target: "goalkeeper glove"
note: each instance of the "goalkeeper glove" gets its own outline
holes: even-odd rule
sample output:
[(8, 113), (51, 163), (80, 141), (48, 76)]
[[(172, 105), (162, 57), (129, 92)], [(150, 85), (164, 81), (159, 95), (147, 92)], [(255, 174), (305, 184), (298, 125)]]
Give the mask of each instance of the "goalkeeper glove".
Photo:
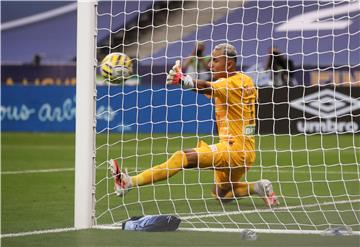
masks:
[(175, 64), (169, 72), (167, 76), (166, 83), (168, 85), (177, 85), (181, 83), (184, 88), (194, 88), (194, 83), (192, 77), (188, 75), (184, 75), (182, 72), (181, 66), (180, 64), (180, 60), (177, 60)]

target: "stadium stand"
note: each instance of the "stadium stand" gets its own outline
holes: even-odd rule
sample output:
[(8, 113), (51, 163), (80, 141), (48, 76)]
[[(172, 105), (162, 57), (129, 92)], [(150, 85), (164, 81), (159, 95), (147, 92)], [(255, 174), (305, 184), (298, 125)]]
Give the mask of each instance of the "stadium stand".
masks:
[[(76, 55), (76, 2), (66, 1), (59, 2), (55, 1), (27, 1), (23, 2), (15, 1), (6, 1), (2, 3), (1, 22), (2, 64), (27, 64), (32, 62), (35, 55), (39, 55), (46, 64), (65, 64), (73, 62)], [(154, 1), (117, 1), (113, 2), (107, 1), (100, 1), (98, 9), (99, 16), (98, 23), (99, 28), (98, 33), (98, 39), (100, 44), (109, 39), (109, 27), (111, 26), (112, 32), (116, 33), (121, 30), (137, 23), (139, 12), (144, 12), (153, 6)]]
[[(167, 59), (176, 59), (190, 54), (192, 49), (194, 40), (203, 40), (208, 48), (208, 52), (216, 45), (213, 41), (227, 40), (234, 44), (242, 56), (241, 64), (249, 66), (266, 60), (268, 49), (271, 47), (281, 47), (286, 54), (291, 54), (291, 58), (295, 64), (318, 65), (328, 66), (330, 64), (338, 65), (347, 64), (358, 64), (358, 57), (352, 52), (358, 48), (358, 25), (360, 16), (358, 11), (342, 13), (336, 17), (340, 20), (349, 14), (349, 18), (354, 18), (348, 29), (347, 28), (335, 30), (335, 35), (331, 36), (334, 31), (330, 29), (317, 30), (316, 28), (303, 31), (287, 32), (279, 27), (288, 20), (300, 15), (318, 11), (331, 7), (332, 3), (322, 4), (319, 10), (319, 5), (315, 2), (308, 2), (305, 8), (301, 8), (301, 2), (295, 1), (289, 1), (286, 6), (282, 2), (262, 1), (247, 1), (244, 9), (239, 3), (239, 7), (229, 13), (225, 11), (221, 17), (216, 22), (199, 25), (199, 29), (188, 34), (175, 42), (170, 43), (168, 47), (164, 47), (154, 54), (151, 54), (155, 63), (163, 63)], [(211, 3), (203, 2), (201, 8), (205, 8), (206, 3), (211, 8)], [(197, 13), (196, 8), (189, 12)], [(324, 16), (322, 21), (326, 21), (327, 16)], [(328, 52), (335, 49), (336, 53)], [(198, 15), (194, 15), (201, 17), (202, 11)], [(190, 6), (193, 8), (197, 6)]]
[[(185, 58), (190, 55), (196, 41), (203, 41), (206, 47), (205, 54), (209, 54), (213, 47), (218, 43), (226, 40), (234, 44), (241, 55), (238, 64), (241, 70), (262, 70), (268, 59), (268, 49), (274, 47), (281, 47), (281, 51), (289, 55), (295, 66), (297, 82), (310, 81), (304, 73), (314, 68), (320, 69), (334, 67), (342, 74), (346, 74), (348, 70), (358, 69), (358, 27), (360, 16), (357, 10), (342, 9), (345, 4), (338, 4), (335, 18), (338, 24), (349, 15), (348, 28), (316, 28), (316, 22), (322, 24), (331, 23), (327, 12), (332, 4), (325, 2), (319, 4), (309, 1), (304, 7), (298, 1), (291, 1), (287, 4), (268, 1), (246, 1), (244, 6), (242, 1), (218, 1), (214, 2), (202, 1), (138, 1), (100, 1), (98, 8), (98, 60), (100, 61), (110, 51), (121, 51), (138, 60), (135, 64), (137, 72), (145, 83), (161, 84), (165, 79), (165, 73), (177, 58)], [(14, 67), (7, 66), (13, 64), (30, 66), (35, 65), (75, 65), (76, 47), (76, 2), (50, 2), (46, 1), (30, 2), (4, 1), (2, 5), (1, 29), (2, 33), (1, 39), (2, 65), (5, 81), (19, 82), (25, 78), (31, 81), (32, 76), (25, 74), (19, 79)], [(305, 29), (288, 31), (286, 25), (297, 18), (310, 18), (313, 13), (321, 13), (321, 19), (307, 24)], [(22, 71), (30, 71), (34, 68), (22, 68)], [(69, 74), (65, 77), (73, 78), (75, 74)], [(43, 78), (54, 77), (54, 75), (44, 76)]]
[[(319, 10), (317, 4), (307, 4), (305, 9), (299, 7), (299, 2), (291, 1), (286, 5), (264, 1), (250, 1), (245, 3), (246, 11), (242, 7), (242, 1), (219, 1), (215, 13), (209, 13), (211, 3), (203, 1), (168, 2), (164, 1), (116, 1), (112, 4), (108, 1), (100, 1), (98, 10), (99, 16), (98, 45), (103, 47), (101, 57), (109, 51), (105, 48), (111, 39), (113, 49), (124, 50), (129, 56), (140, 58), (142, 63), (164, 64), (180, 57), (186, 56), (191, 53), (194, 40), (203, 40), (209, 52), (214, 45), (212, 40), (230, 40), (243, 55), (241, 63), (249, 66), (266, 59), (268, 48), (274, 46), (283, 47), (285, 53), (292, 54), (291, 58), (295, 64), (318, 65), (328, 65), (334, 61), (335, 65), (348, 64), (357, 64), (358, 58), (352, 52), (357, 47), (356, 36), (350, 33), (357, 34), (356, 30), (360, 17), (357, 11), (346, 13), (354, 20), (348, 29), (335, 30), (336, 35), (331, 36), (332, 30), (307, 30), (302, 34), (298, 32), (287, 32), (279, 28), (285, 21), (301, 14)], [(67, 63), (75, 58), (76, 50), (76, 2), (49, 2), (45, 1), (33, 2), (4, 1), (1, 20), (2, 24), (2, 63), (30, 63), (33, 59), (34, 55), (39, 54), (46, 63)], [(175, 23), (181, 23), (182, 18), (184, 25), (188, 27), (179, 32), (180, 27)], [(198, 32), (192, 24), (195, 17), (199, 27)], [(228, 13), (226, 5), (230, 4), (235, 10)], [(175, 25), (166, 27), (164, 23), (168, 20)], [(329, 46), (334, 46), (335, 54), (329, 52)], [(21, 21), (15, 26), (8, 25), (16, 21)], [(326, 8), (327, 4), (321, 4), (321, 10)], [(211, 24), (209, 17), (216, 21)], [(45, 14), (49, 15), (45, 18), (39, 18)], [(144, 42), (150, 38), (154, 42)], [(62, 11), (55, 14), (53, 10)], [(321, 32), (320, 40), (317, 32)], [(340, 20), (344, 14), (339, 14)], [(167, 40), (170, 42), (155, 42)], [(271, 22), (275, 23), (274, 29)], [(140, 30), (141, 36), (137, 37)], [(188, 10), (182, 12), (182, 8)], [(111, 34), (108, 33), (111, 26)]]
[(66, 2), (49, 2), (45, 1), (33, 2), (27, 1), (23, 2), (13, 1), (6, 1), (2, 3), (2, 15), (1, 22), (2, 64), (18, 64), (29, 63), (32, 61), (35, 54), (40, 54), (44, 62), (51, 63), (65, 63), (70, 61), (76, 53), (76, 24), (76, 3)]

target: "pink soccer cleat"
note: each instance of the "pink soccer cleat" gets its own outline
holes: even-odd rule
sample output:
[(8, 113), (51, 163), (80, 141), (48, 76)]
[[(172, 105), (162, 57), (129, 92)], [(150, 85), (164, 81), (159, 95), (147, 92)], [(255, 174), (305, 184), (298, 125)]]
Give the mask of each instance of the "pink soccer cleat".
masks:
[(277, 206), (280, 204), (276, 195), (274, 191), (273, 192), (272, 184), (269, 180), (265, 179), (261, 180), (260, 180), (255, 183), (254, 188), (255, 192), (264, 200), (266, 206), (271, 207)]

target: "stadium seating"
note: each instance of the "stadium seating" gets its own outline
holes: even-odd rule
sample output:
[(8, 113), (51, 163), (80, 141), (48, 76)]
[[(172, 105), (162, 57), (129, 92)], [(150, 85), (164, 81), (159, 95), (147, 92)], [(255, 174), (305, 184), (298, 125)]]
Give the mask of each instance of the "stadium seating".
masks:
[[(156, 53), (151, 55), (154, 63), (158, 63), (162, 64), (168, 58), (175, 60), (179, 57), (189, 56), (193, 48), (194, 40), (204, 40), (208, 53), (215, 44), (214, 40), (218, 43), (222, 40), (231, 42), (242, 55), (241, 64), (249, 66), (259, 62), (266, 60), (268, 49), (273, 46), (281, 48), (283, 52), (290, 54), (295, 65), (314, 65), (325, 66), (332, 65), (339, 66), (345, 64), (358, 64), (358, 57), (353, 55), (353, 51), (358, 49), (358, 43), (356, 35), (350, 35), (358, 32), (358, 22), (355, 21), (350, 24), (349, 29), (345, 28), (337, 30), (334, 36), (332, 36), (333, 31), (332, 28), (320, 30), (315, 29), (302, 31), (287, 32), (279, 30), (279, 26), (288, 20), (305, 13), (306, 14), (319, 12), (319, 6), (315, 3), (308, 3), (306, 8), (302, 9), (301, 3), (294, 1), (289, 1), (286, 6), (282, 2), (262, 1), (248, 1), (244, 8), (240, 6), (235, 10), (230, 12), (228, 16), (224, 16), (213, 23), (201, 26), (198, 30), (194, 31), (176, 42), (171, 43), (168, 47), (164, 47)], [(348, 15), (352, 18), (357, 17), (359, 19), (358, 12), (354, 12), (344, 13), (339, 15), (339, 21), (343, 17)], [(330, 4), (321, 6), (321, 10), (329, 9), (333, 5)], [(328, 52), (333, 49), (336, 53)], [(326, 15), (322, 18), (326, 21)], [(144, 59), (145, 62), (150, 59)], [(326, 11), (321, 14), (325, 15)]]
[[(38, 1), (28, 1), (24, 2), (10, 1), (4, 1), (1, 7), (7, 11), (2, 11), (2, 35), (1, 39), (2, 47), (2, 64), (16, 64), (31, 63), (35, 54), (40, 54), (44, 63), (61, 64), (72, 62), (76, 55), (76, 2), (62, 1), (64, 2)], [(114, 33), (129, 24), (127, 23), (136, 22), (139, 11), (144, 12), (153, 5), (153, 1), (139, 1), (117, 1), (113, 2), (107, 1), (100, 1), (98, 8), (99, 17), (98, 22), (99, 31), (98, 32), (98, 41), (106, 39), (109, 35), (109, 26)], [(20, 24), (10, 27), (10, 23), (26, 17), (32, 17), (32, 20), (24, 19)], [(46, 18), (42, 18), (43, 15), (48, 14), (52, 11), (61, 9), (61, 14), (52, 14)], [(110, 15), (112, 9), (112, 19)]]
[[(166, 59), (174, 59), (189, 55), (193, 47), (193, 40), (204, 40), (207, 47), (207, 54), (214, 45), (212, 40), (218, 41), (223, 39), (232, 42), (242, 54), (242, 64), (251, 65), (266, 57), (268, 48), (272, 46), (282, 47), (285, 52), (292, 54), (292, 58), (295, 64), (303, 64), (310, 65), (315, 64), (328, 65), (334, 61), (336, 65), (347, 64), (349, 58), (351, 64), (356, 64), (357, 57), (349, 54), (356, 46), (355, 36), (351, 36), (350, 33), (356, 33), (356, 21), (350, 25), (348, 29), (338, 30), (335, 36), (331, 36), (331, 30), (322, 30), (320, 40), (316, 30), (308, 30), (303, 33), (306, 39), (302, 39), (300, 32), (288, 32), (280, 31), (276, 28), (286, 20), (301, 14), (296, 2), (289, 2), (287, 6), (265, 1), (258, 2), (252, 1), (245, 4), (246, 11), (240, 6), (230, 13), (228, 17), (223, 16), (214, 23), (203, 25), (197, 30), (188, 33), (181, 39), (170, 43), (167, 48), (165, 41), (163, 47), (153, 54), (148, 54), (140, 57), (143, 63), (165, 64)], [(53, 63), (65, 63), (71, 61), (76, 54), (76, 8), (55, 17), (9, 29), (2, 30), (2, 58), (3, 62), (21, 63), (30, 62), (36, 53), (40, 53), (45, 61)], [(126, 42), (129, 43), (131, 38), (130, 31), (136, 29), (135, 25), (140, 21), (151, 24), (153, 20), (146, 20), (146, 14), (150, 15), (150, 8), (157, 6), (158, 10), (163, 7), (160, 1), (116, 1), (112, 3), (108, 1), (101, 1), (98, 8), (99, 18), (98, 42), (100, 46), (109, 44), (109, 28), (112, 32), (112, 46), (118, 46), (113, 42), (121, 43), (123, 30), (127, 30)], [(2, 18), (2, 24), (16, 19), (35, 15), (68, 5), (75, 4), (70, 2), (14, 2), (4, 2), (3, 7), (7, 9)], [(315, 4), (308, 4), (304, 12), (309, 13), (319, 7)], [(338, 53), (334, 54), (326, 52), (331, 44)], [(348, 16), (355, 16), (358, 12), (350, 12)], [(187, 2), (183, 7), (190, 4), (190, 8), (197, 8)], [(228, 24), (224, 23), (226, 17)], [(321, 8), (327, 8), (324, 4)], [(170, 30), (169, 36), (173, 35)], [(260, 42), (255, 42), (256, 38)], [(350, 49), (346, 49), (348, 44)]]

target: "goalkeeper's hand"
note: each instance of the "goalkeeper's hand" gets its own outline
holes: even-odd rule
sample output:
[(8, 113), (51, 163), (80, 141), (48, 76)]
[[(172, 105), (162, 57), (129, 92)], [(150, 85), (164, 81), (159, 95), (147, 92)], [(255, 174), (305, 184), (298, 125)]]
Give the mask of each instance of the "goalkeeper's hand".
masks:
[(192, 77), (188, 75), (184, 75), (182, 72), (180, 61), (181, 60), (177, 60), (175, 64), (169, 72), (167, 76), (166, 83), (168, 85), (176, 85), (180, 84), (185, 88), (194, 88), (194, 83)]

